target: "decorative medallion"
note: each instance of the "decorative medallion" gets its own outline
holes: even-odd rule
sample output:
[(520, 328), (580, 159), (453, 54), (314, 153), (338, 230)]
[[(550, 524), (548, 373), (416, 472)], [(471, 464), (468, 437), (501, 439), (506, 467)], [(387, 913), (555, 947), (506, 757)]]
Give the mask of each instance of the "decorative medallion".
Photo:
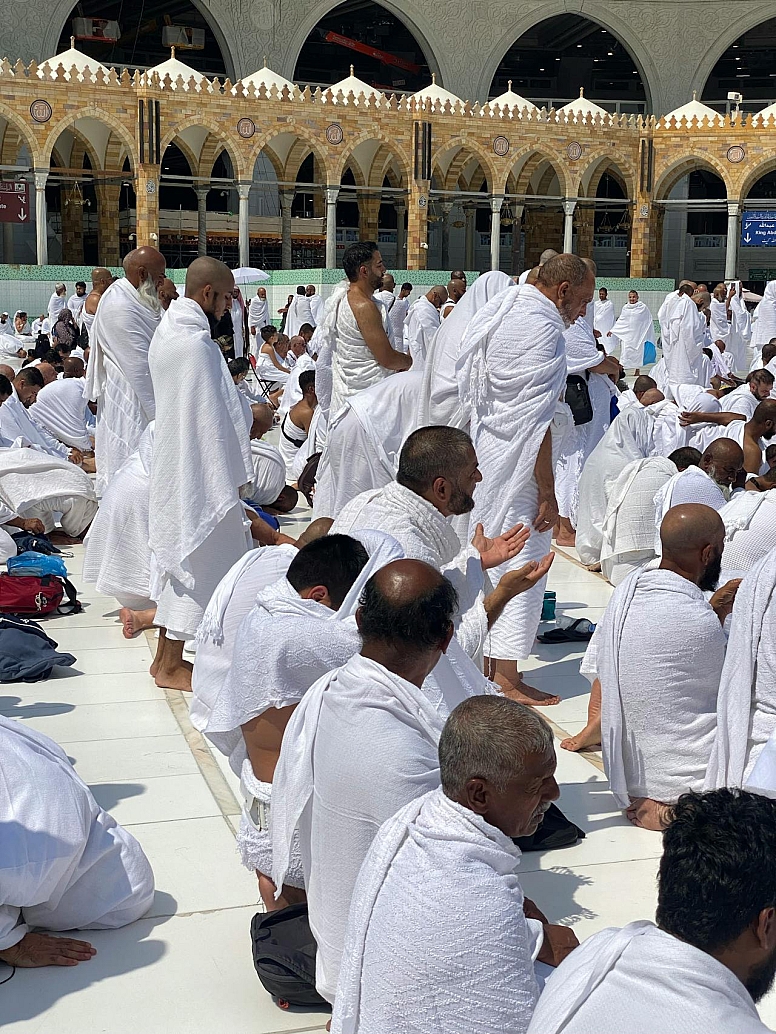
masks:
[(250, 139), (255, 134), (256, 128), (254, 122), (248, 117), (239, 118), (237, 125), (237, 131), (239, 136), (245, 139)]
[(577, 161), (582, 157), (583, 151), (582, 145), (578, 142), (574, 141), (569, 143), (566, 149), (568, 159), (572, 161)]
[(327, 126), (325, 133), (326, 140), (333, 145), (339, 145), (344, 140), (344, 134), (342, 128), (339, 124), (333, 123)]
[(427, 205), (427, 197), (424, 195), (420, 195), (418, 199), (418, 208), (425, 208)]
[(41, 99), (33, 101), (30, 107), (30, 113), (33, 120), (39, 123), (46, 123), (52, 118), (52, 108), (48, 101)]
[(510, 146), (509, 140), (504, 136), (497, 136), (493, 141), (493, 150), (495, 154), (501, 157), (505, 156), (508, 153)]
[(641, 204), (639, 211), (640, 218), (649, 218), (649, 204)]
[(156, 184), (155, 180), (148, 180), (146, 184), (146, 191), (147, 195), (154, 195), (156, 192)]
[(730, 163), (735, 164), (741, 163), (744, 159), (746, 153), (744, 147), (740, 145), (732, 145), (727, 152), (727, 159)]

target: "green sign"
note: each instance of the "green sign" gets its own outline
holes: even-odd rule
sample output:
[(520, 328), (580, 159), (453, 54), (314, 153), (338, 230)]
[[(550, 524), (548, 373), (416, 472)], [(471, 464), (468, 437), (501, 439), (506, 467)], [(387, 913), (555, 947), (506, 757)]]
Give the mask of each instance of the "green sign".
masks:
[(750, 268), (749, 271), (748, 279), (755, 281), (768, 281), (776, 279), (776, 269), (770, 268), (758, 268), (754, 269)]

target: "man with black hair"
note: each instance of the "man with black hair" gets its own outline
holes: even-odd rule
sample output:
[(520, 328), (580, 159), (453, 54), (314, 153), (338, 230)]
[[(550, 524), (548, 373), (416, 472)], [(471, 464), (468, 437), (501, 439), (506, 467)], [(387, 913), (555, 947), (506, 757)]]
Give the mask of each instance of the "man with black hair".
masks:
[(284, 330), (289, 337), (293, 337), (299, 334), (299, 330), (303, 324), (315, 325), (311, 305), (311, 297), (304, 286), (299, 285), (296, 289), (296, 293), (288, 308)]
[(56, 439), (47, 430), (35, 423), (29, 411), (46, 382), (39, 368), (29, 366), (24, 368), (14, 377), (11, 395), (0, 408), (0, 435), (11, 442), (21, 438), (26, 446), (30, 446), (37, 451), (81, 465), (83, 461), (83, 454), (78, 448), (71, 448)]
[(348, 397), (372, 385), (394, 371), (408, 369), (412, 363), (410, 357), (392, 347), (385, 329), (382, 312), (372, 295), (381, 286), (385, 267), (376, 242), (364, 241), (348, 246), (343, 257), (343, 267), (348, 283), (337, 287), (329, 300), (326, 318), (323, 322), (318, 343), (319, 367), (326, 370), (326, 391), (319, 397), (326, 415), (334, 415)]
[(399, 293), (390, 309), (388, 320), (392, 331), (394, 344), (399, 351), (404, 351), (404, 325), (410, 304), (409, 300), (413, 290), (413, 285), (405, 281), (401, 286)]
[(657, 926), (644, 920), (598, 932), (573, 952), (547, 981), (529, 1028), (529, 1034), (692, 1034), (708, 1031), (723, 1034), (768, 1034), (754, 1006), (771, 988), (776, 970), (776, 886), (773, 863), (776, 846), (776, 801), (749, 793), (722, 789), (700, 795), (683, 795), (674, 807), (671, 824), (665, 831), (658, 880)]
[(86, 283), (82, 281), (75, 282), (75, 293), (69, 299), (67, 303), (67, 307), (77, 323), (82, 308), (86, 300)]
[[(358, 638), (352, 620), (347, 620), (356, 606), (340, 609), (370, 558), (364, 544), (347, 536), (321, 536), (295, 552), (292, 546), (269, 547), (239, 562), (231, 571), (230, 597), (241, 577), (240, 598), (246, 599), (245, 573), (257, 564), (256, 571), (276, 569), (276, 580), (257, 586), (252, 578), (253, 604), (241, 623), (234, 641), (231, 668), (223, 675), (220, 652), (209, 642), (223, 637), (221, 620), (217, 629), (212, 609), (198, 636), (204, 647), (201, 660), (198, 651), (194, 667), (192, 721), (229, 759), (230, 768), (240, 777), (245, 801), (238, 840), (243, 865), (257, 872), (261, 894), (268, 911), (301, 900), (304, 883), (299, 859), (287, 875), (281, 898), (275, 902), (275, 888), (270, 879), (272, 865), (269, 811), (273, 777), (285, 726), (309, 686), (333, 668), (345, 663), (358, 649)], [(216, 691), (209, 682), (214, 673), (221, 686)]]
[(304, 370), (298, 376), (298, 384), (302, 394), (301, 400), (295, 403), (282, 418), (278, 447), (285, 464), (287, 481), (295, 480), (292, 475), (293, 467), (298, 451), (307, 439), (311, 422), (318, 404), (315, 388), (315, 370)]

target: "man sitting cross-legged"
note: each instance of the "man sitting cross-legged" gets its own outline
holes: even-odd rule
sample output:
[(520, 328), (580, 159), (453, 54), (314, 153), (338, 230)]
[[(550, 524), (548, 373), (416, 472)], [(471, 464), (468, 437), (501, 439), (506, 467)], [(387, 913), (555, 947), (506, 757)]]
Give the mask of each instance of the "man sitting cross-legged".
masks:
[(315, 370), (304, 370), (297, 379), (302, 396), (282, 418), (278, 443), (278, 447), (285, 464), (287, 480), (293, 481), (293, 466), (299, 450), (307, 439), (311, 422), (318, 404), (315, 389)]
[(556, 966), (578, 943), (572, 930), (543, 923), (535, 906), (524, 898), (518, 877), (520, 853), (510, 838), (533, 834), (559, 791), (554, 775), (556, 763), (551, 730), (535, 712), (515, 702), (495, 696), (479, 696), (459, 704), (447, 720), (439, 741), (440, 786), (409, 804), (381, 827), (366, 857), (354, 890), (332, 1025), (333, 1034), (379, 1034), (396, 1031), (431, 1034), (466, 1030), (470, 1034), (525, 1033), (540, 992), (533, 964), (537, 959)]
[[(529, 530), (520, 524), (494, 539), (486, 537), (481, 524), (477, 526), (470, 544), (462, 549), (449, 517), (468, 514), (474, 505), (473, 492), (482, 478), (472, 443), (466, 432), (455, 428), (433, 426), (419, 429), (408, 437), (401, 451), (396, 481), (378, 490), (362, 493), (345, 506), (332, 527), (335, 532), (350, 533), (356, 529), (375, 528), (393, 535), (403, 545), (406, 555), (429, 563), (450, 578), (458, 593), (461, 609), (457, 623), (457, 637), (471, 657), (480, 658), (488, 631), (511, 599), (528, 589), (546, 574), (552, 561), (552, 554), (503, 576), (494, 590), (483, 572), (517, 556), (529, 537)], [(558, 697), (538, 692), (536, 697), (521, 701), (529, 703), (558, 703)]]
[(664, 828), (670, 818), (671, 806), (683, 792), (702, 788), (716, 727), (717, 697), (725, 654), (725, 635), (721, 624), (732, 608), (737, 582), (732, 582), (717, 591), (708, 603), (703, 594), (717, 585), (724, 542), (724, 524), (714, 509), (698, 504), (686, 504), (669, 509), (661, 525), (662, 560), (658, 569), (635, 572), (617, 587), (587, 649), (581, 670), (601, 692), (601, 739), (604, 763), (615, 798), (633, 824), (654, 830)]
[(682, 796), (674, 810), (674, 819), (664, 835), (658, 882), (657, 926), (645, 920), (597, 932), (570, 955), (547, 981), (529, 1028), (529, 1034), (697, 1034), (705, 1031), (732, 1034), (766, 1034), (770, 1029), (759, 1019), (755, 1005), (771, 988), (776, 964), (776, 885), (773, 862), (776, 845), (776, 802), (753, 794), (720, 789), (711, 793)]

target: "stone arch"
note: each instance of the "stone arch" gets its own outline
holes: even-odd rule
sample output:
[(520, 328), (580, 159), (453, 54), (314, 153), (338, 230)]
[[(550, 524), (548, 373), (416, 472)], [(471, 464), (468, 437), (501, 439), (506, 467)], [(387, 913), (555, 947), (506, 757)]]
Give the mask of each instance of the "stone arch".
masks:
[(572, 184), (566, 166), (561, 157), (549, 148), (538, 149), (531, 144), (520, 150), (514, 155), (509, 173), (514, 183), (514, 193), (521, 194), (532, 193), (528, 189), (531, 180), (542, 165), (547, 164), (557, 176), (562, 194), (567, 197), (573, 193)]
[(485, 98), (489, 97), (491, 83), (502, 60), (514, 43), (532, 27), (557, 15), (575, 14), (600, 26), (614, 35), (627, 50), (640, 74), (647, 100), (648, 110), (654, 110), (654, 103), (659, 94), (660, 75), (652, 57), (644, 42), (627, 20), (614, 13), (610, 4), (606, 9), (605, 14), (601, 17), (601, 5), (596, 5), (595, 14), (591, 14), (584, 0), (548, 0), (543, 4), (532, 9), (511, 23), (509, 29), (492, 49), (480, 76), (477, 95)]
[[(79, 121), (90, 118), (110, 128), (111, 132), (116, 135), (123, 145), (130, 160), (133, 169), (137, 168), (139, 159), (136, 150), (134, 137), (127, 127), (117, 118), (103, 109), (92, 105), (88, 105), (62, 119), (51, 129), (41, 149), (41, 158), (44, 165), (49, 164), (51, 152), (56, 142), (64, 131), (74, 128)], [(97, 167), (102, 167), (100, 162)]]
[(598, 185), (603, 175), (607, 172), (621, 183), (626, 197), (634, 199), (638, 180), (636, 173), (630, 162), (621, 157), (600, 152), (596, 155), (592, 156), (587, 165), (579, 174), (577, 192), (587, 197), (595, 197)]
[[(445, 189), (455, 189), (459, 177), (468, 163), (473, 159), (479, 162), (485, 175), (489, 191), (494, 191), (499, 180), (499, 176), (490, 156), (484, 148), (477, 142), (467, 138), (456, 136), (445, 141), (437, 148), (432, 156), (432, 165)], [(441, 159), (453, 152), (451, 159), (443, 175)], [(447, 185), (453, 183), (452, 187)]]
[(772, 172), (776, 171), (776, 153), (772, 153), (771, 155), (763, 160), (753, 169), (748, 172), (741, 185), (739, 193), (740, 200), (745, 200), (756, 184), (760, 179)]
[[(309, 153), (313, 153), (315, 162), (328, 180), (329, 167), (324, 154), (320, 148), (320, 139), (313, 133), (295, 124), (277, 128), (262, 135), (256, 142), (246, 158), (249, 179), (261, 151), (267, 152), (272, 162), (279, 179), (295, 180), (299, 169)], [(290, 135), (296, 138), (284, 162), (280, 158), (275, 149), (270, 147), (272, 141), (283, 135)]]
[(381, 186), (386, 178), (389, 179), (391, 187), (395, 188), (406, 187), (409, 179), (409, 171), (398, 158), (393, 147), (390, 147), (386, 144), (381, 144), (373, 159), (368, 178), (369, 186)]
[(724, 53), (741, 37), (764, 22), (773, 20), (774, 11), (771, 5), (760, 6), (742, 10), (736, 9), (736, 17), (731, 19), (714, 34), (713, 42), (695, 66), (695, 71), (690, 88), (697, 91), (698, 98), (702, 97), (708, 80), (715, 66)]
[(371, 160), (368, 169), (363, 169), (366, 180), (371, 183), (378, 161), (386, 159), (389, 164), (395, 162), (399, 165), (404, 183), (409, 181), (411, 166), (409, 157), (401, 146), (376, 128), (363, 132), (348, 143), (348, 150), (339, 157), (334, 169), (335, 179), (342, 174), (354, 152), (360, 145), (369, 141), (379, 142), (380, 146)]
[(37, 141), (22, 118), (13, 110), (5, 105), (0, 104), (0, 119), (4, 119), (8, 126), (13, 126), (14, 130), (18, 133), (19, 137), (28, 150), (30, 155), (31, 165), (38, 166), (42, 161), (39, 147)]
[(682, 178), (697, 170), (704, 170), (717, 176), (722, 182), (729, 197), (735, 196), (735, 192), (731, 187), (727, 171), (717, 159), (707, 154), (690, 151), (684, 155), (678, 157), (665, 168), (656, 174), (653, 195), (656, 199), (662, 199), (667, 197), (671, 191)]
[[(211, 148), (213, 163), (224, 149), (228, 154), (237, 179), (241, 179), (245, 173), (243, 155), (235, 149), (233, 143), (226, 134), (224, 127), (211, 118), (196, 116), (185, 120), (166, 132), (162, 137), (159, 150), (162, 155), (170, 143), (174, 143), (184, 153), (191, 164), (193, 155), (192, 175), (197, 175), (207, 148)], [(191, 147), (184, 148), (185, 141), (181, 137), (182, 132), (196, 128), (208, 130), (208, 135), (202, 145), (199, 156), (194, 156)], [(252, 170), (252, 163), (247, 167)]]

